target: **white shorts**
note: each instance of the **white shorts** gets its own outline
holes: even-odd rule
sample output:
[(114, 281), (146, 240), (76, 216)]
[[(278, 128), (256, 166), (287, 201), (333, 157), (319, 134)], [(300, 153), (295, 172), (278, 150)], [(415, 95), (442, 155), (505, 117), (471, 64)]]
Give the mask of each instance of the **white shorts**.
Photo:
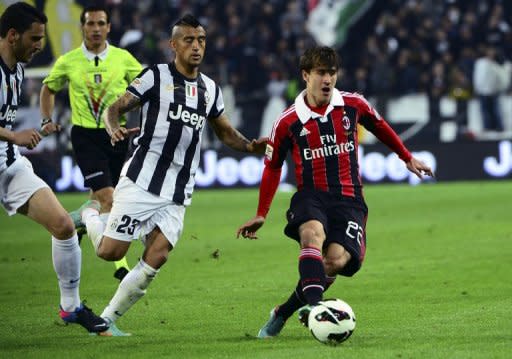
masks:
[(49, 186), (40, 178), (34, 173), (32, 165), (26, 157), (22, 156), (0, 173), (0, 201), (2, 205), (7, 212), (9, 216), (16, 214), (17, 210), (26, 203), (36, 191), (42, 188), (49, 188)]
[(185, 211), (185, 206), (176, 204), (169, 200), (153, 194), (147, 191), (134, 183), (128, 178), (123, 176), (120, 180), (115, 189), (113, 196), (113, 205), (107, 223), (104, 235), (117, 240), (126, 241), (132, 241), (140, 238), (151, 232), (157, 226), (174, 248), (181, 235), (182, 234)]

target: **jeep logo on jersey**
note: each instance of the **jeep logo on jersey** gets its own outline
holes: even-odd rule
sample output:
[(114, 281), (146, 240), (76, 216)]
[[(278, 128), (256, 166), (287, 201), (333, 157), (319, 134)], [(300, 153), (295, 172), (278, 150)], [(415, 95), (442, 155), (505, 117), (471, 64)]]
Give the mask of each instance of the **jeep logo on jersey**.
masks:
[(0, 112), (0, 121), (5, 121), (6, 125), (7, 124), (13, 123), (16, 117), (17, 110), (17, 106), (15, 105), (9, 105), (5, 104), (1, 107)]
[(181, 120), (186, 125), (190, 127), (195, 128), (195, 130), (200, 130), (204, 125), (206, 118), (203, 116), (193, 112), (189, 112), (187, 109), (183, 109), (183, 105), (179, 104), (175, 112), (172, 110), (169, 111), (169, 118), (172, 120)]

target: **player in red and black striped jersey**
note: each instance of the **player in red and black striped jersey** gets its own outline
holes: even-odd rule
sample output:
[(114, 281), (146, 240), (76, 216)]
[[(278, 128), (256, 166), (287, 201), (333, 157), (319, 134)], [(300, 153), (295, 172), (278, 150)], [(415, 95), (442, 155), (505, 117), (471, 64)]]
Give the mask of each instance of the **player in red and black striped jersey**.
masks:
[(358, 162), (358, 124), (363, 126), (394, 151), (405, 163), (408, 169), (422, 179), (423, 175), (433, 176), (432, 169), (412, 156), (395, 132), (362, 95), (340, 91), (335, 88), (338, 69), (337, 53), (329, 47), (317, 47), (306, 51), (299, 62), (306, 88), (296, 99), (294, 104), (283, 112), (274, 125), (267, 148), (256, 216), (247, 222), (238, 229), (237, 235), (256, 240), (256, 231), (263, 225), (279, 183), (282, 166), (289, 151), (295, 166), (297, 191), (292, 198), (288, 212), (285, 234), (300, 243), (299, 267), (300, 279), (294, 292), (287, 301), (272, 310), (270, 319), (260, 331), (258, 337), (262, 338), (277, 336), (288, 318), (302, 306), (306, 306), (303, 312), (308, 314), (308, 308), (321, 300), (324, 292), (334, 281), (337, 275), (353, 276), (359, 269), (364, 259), (366, 245), (365, 228), (368, 211), (364, 200)]

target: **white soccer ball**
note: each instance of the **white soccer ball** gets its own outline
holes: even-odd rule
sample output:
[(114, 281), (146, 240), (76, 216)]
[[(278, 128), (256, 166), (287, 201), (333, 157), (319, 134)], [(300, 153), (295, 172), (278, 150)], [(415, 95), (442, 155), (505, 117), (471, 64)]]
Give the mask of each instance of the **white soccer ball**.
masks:
[(356, 323), (355, 315), (349, 304), (339, 299), (330, 299), (322, 301), (312, 309), (308, 317), (308, 326), (313, 336), (319, 341), (325, 344), (334, 345), (340, 344), (349, 338), (355, 329)]

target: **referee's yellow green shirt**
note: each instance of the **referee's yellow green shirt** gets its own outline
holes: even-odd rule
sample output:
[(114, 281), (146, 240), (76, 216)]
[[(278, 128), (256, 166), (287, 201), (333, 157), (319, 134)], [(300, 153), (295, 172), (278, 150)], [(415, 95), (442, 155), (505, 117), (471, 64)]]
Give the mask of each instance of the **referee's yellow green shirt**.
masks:
[[(141, 64), (127, 51), (108, 44), (105, 50), (97, 55), (88, 51), (83, 43), (82, 46), (59, 57), (48, 75), (43, 81), (52, 92), (58, 92), (69, 82), (69, 95), (72, 114), (71, 119), (72, 124), (86, 128), (105, 128), (104, 124), (101, 118), (103, 112), (124, 93), (129, 84), (142, 70)], [(126, 121), (124, 117), (119, 120), (123, 126)]]

